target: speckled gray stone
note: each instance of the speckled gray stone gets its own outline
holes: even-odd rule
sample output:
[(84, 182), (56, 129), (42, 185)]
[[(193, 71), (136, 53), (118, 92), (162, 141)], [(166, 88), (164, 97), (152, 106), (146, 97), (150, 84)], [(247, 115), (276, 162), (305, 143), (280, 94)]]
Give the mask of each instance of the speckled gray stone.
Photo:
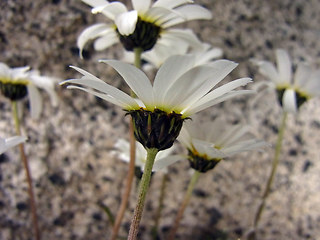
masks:
[[(116, 140), (120, 137), (126, 136), (128, 120), (121, 109), (82, 92), (68, 90), (57, 86), (60, 100), (58, 108), (51, 107), (44, 92), (45, 107), (40, 121), (31, 120), (26, 101), (24, 107), (23, 133), (29, 137), (26, 150), (32, 169), (42, 237), (49, 240), (72, 239), (78, 240), (97, 239), (107, 239), (111, 232), (111, 226), (102, 208), (107, 205), (115, 214), (118, 208), (128, 166), (110, 153)], [(239, 66), (226, 80), (249, 76), (257, 82), (265, 80), (250, 63), (249, 58), (274, 61), (274, 49), (279, 48), (287, 49), (295, 64), (304, 59), (316, 67), (320, 68), (319, 15), (320, 4), (318, 0), (276, 0), (264, 1), (242, 0), (200, 0), (196, 2), (212, 10), (213, 19), (209, 21), (194, 21), (184, 25), (193, 29), (201, 39), (223, 49), (225, 58), (239, 62)], [(97, 63), (100, 58), (120, 58), (122, 53), (120, 45), (105, 52), (94, 52), (92, 46), (86, 48), (84, 61), (79, 58), (76, 43), (77, 37), (84, 28), (96, 22), (103, 22), (105, 18), (99, 15), (92, 15), (88, 6), (77, 0), (17, 0), (5, 0), (0, 2), (0, 60), (13, 67), (29, 65), (45, 74), (65, 79), (74, 77), (77, 73), (67, 66), (74, 65), (84, 68), (117, 87), (129, 90), (107, 65)], [(258, 232), (259, 240), (281, 240), (320, 239), (320, 153), (320, 99), (313, 99), (304, 105), (297, 116), (289, 116), (279, 168)], [(220, 239), (245, 239), (246, 232), (251, 228), (254, 214), (268, 175), (274, 150), (269, 148), (262, 152), (240, 154), (219, 164), (217, 168), (201, 177), (179, 229), (177, 239), (191, 240)], [(17, 149), (12, 149), (0, 157), (0, 239), (33, 239), (25, 176)], [(204, 119), (210, 119), (222, 114), (229, 123), (241, 120), (251, 124), (253, 133), (258, 137), (274, 144), (281, 113), (274, 92), (268, 92), (256, 101), (254, 97), (241, 98), (211, 108), (198, 115)], [(165, 235), (172, 223), (190, 177), (188, 162), (178, 162), (170, 168), (169, 182), (160, 227), (160, 238), (165, 239)], [(151, 239), (150, 235), (162, 177), (161, 173), (154, 175), (141, 225), (140, 239)], [(14, 136), (14, 126), (11, 118), (10, 103), (0, 95), (1, 116), (0, 131), (2, 137)], [(135, 204), (137, 189), (134, 185), (131, 201), (120, 232), (120, 236), (126, 236)]]

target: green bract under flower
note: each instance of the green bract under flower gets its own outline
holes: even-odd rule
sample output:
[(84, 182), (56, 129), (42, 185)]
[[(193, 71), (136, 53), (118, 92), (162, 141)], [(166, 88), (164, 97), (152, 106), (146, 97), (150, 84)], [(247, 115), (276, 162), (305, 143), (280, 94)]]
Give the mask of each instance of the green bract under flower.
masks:
[[(238, 64), (227, 60), (219, 60), (204, 64), (196, 65), (195, 56), (173, 56), (166, 61), (160, 68), (157, 73), (152, 85), (147, 76), (139, 69), (129, 64), (114, 60), (103, 60), (102, 62), (106, 63), (118, 71), (135, 94), (137, 98), (132, 97), (80, 68), (72, 67), (84, 75), (79, 79), (73, 79), (62, 82), (72, 84), (67, 88), (75, 88), (83, 90), (117, 105), (121, 107), (133, 116), (133, 120), (136, 126), (136, 132), (137, 140), (144, 143), (146, 148), (153, 146), (164, 148), (157, 145), (155, 138), (161, 138), (165, 136), (172, 138), (177, 136), (182, 124), (183, 120), (200, 111), (214, 105), (236, 96), (253, 92), (248, 90), (241, 90), (235, 91), (234, 89), (245, 85), (252, 80), (248, 78), (243, 78), (232, 81), (215, 89), (212, 89), (229, 74)], [(166, 139), (162, 140), (164, 146), (169, 146), (174, 139)]]
[(134, 126), (134, 134), (136, 139), (146, 148), (155, 148), (159, 150), (169, 149), (179, 134), (184, 120), (181, 114), (171, 113), (167, 113), (155, 108), (153, 112), (145, 110), (142, 108), (139, 110), (134, 110), (128, 111), (128, 114), (131, 115)]
[(258, 61), (257, 64), (261, 73), (272, 81), (272, 87), (277, 90), (278, 99), (280, 104), (286, 112), (296, 113), (301, 106), (305, 102), (313, 97), (320, 95), (320, 70), (313, 71), (310, 66), (305, 63), (299, 63), (293, 78), (292, 74), (292, 64), (290, 58), (288, 54), (285, 50), (281, 49), (276, 49), (277, 65), (277, 69), (271, 62), (265, 61)]
[(206, 155), (199, 155), (194, 151), (188, 150), (188, 158), (190, 165), (190, 167), (200, 172), (202, 172), (204, 173), (212, 169), (219, 163), (221, 159), (213, 158), (208, 158), (208, 156)]
[(126, 50), (131, 51), (135, 48), (140, 48), (146, 51), (151, 50), (156, 43), (165, 46), (169, 46), (183, 42), (194, 48), (201, 48), (201, 43), (195, 35), (190, 30), (174, 29), (168, 29), (171, 27), (178, 24), (192, 20), (201, 19), (211, 19), (211, 13), (200, 5), (192, 4), (193, 1), (187, 0), (178, 1), (168, 0), (159, 0), (151, 4), (151, 0), (132, 0), (133, 10), (129, 11), (123, 3), (117, 1), (111, 2), (103, 0), (81, 0), (94, 8), (91, 13), (101, 13), (111, 20), (112, 24), (96, 24), (89, 27), (84, 30), (79, 37), (77, 44), (81, 53), (85, 45), (91, 40), (95, 40), (94, 45), (95, 49), (99, 51), (107, 48), (120, 41)]

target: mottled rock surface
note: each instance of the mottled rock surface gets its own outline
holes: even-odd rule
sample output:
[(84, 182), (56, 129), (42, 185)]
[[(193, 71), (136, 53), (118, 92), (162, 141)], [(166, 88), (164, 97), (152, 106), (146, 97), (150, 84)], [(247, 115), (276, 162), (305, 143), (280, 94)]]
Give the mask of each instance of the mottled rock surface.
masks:
[[(111, 226), (102, 206), (108, 206), (115, 214), (119, 205), (122, 187), (127, 173), (127, 165), (119, 160), (110, 153), (116, 140), (120, 137), (126, 137), (128, 120), (121, 109), (85, 93), (57, 86), (60, 102), (57, 108), (51, 107), (48, 97), (43, 93), (45, 109), (39, 121), (31, 120), (27, 100), (24, 104), (23, 132), (29, 139), (26, 145), (26, 150), (32, 169), (40, 222), (43, 239), (53, 240), (64, 239), (86, 240), (91, 239), (107, 239), (111, 232)], [(224, 50), (224, 57), (240, 64), (227, 80), (248, 76), (253, 77), (256, 82), (264, 80), (249, 60), (253, 58), (274, 61), (274, 49), (279, 48), (287, 49), (292, 57), (294, 64), (304, 59), (316, 67), (320, 68), (319, 15), (320, 4), (318, 0), (274, 0), (264, 1), (200, 0), (196, 2), (210, 9), (214, 17), (209, 21), (195, 21), (184, 25), (193, 29), (203, 41), (208, 42)], [(106, 21), (104, 16), (91, 14), (90, 7), (77, 0), (5, 0), (0, 2), (0, 60), (13, 67), (27, 65), (40, 70), (42, 74), (67, 79), (78, 75), (67, 66), (74, 65), (84, 68), (117, 87), (128, 90), (121, 78), (105, 65), (96, 61), (102, 58), (120, 58), (122, 53), (120, 45), (104, 52), (95, 52), (91, 45), (86, 48), (84, 61), (79, 58), (75, 40), (82, 30), (93, 23)], [(320, 99), (314, 99), (304, 104), (297, 116), (289, 116), (279, 168), (259, 229), (259, 240), (281, 240), (320, 239), (320, 107)], [(274, 149), (270, 147), (263, 152), (240, 154), (219, 164), (215, 170), (204, 175), (200, 179), (180, 227), (177, 239), (245, 239), (246, 232), (251, 228), (254, 214), (268, 174)], [(12, 149), (0, 157), (0, 239), (32, 240), (32, 230), (25, 176), (17, 149)], [(259, 100), (252, 96), (233, 100), (209, 109), (198, 115), (206, 121), (222, 114), (230, 124), (240, 120), (252, 124), (252, 131), (257, 137), (275, 144), (281, 112), (273, 92), (266, 92)], [(169, 182), (159, 231), (161, 239), (166, 239), (165, 234), (170, 227), (190, 177), (188, 164), (185, 160), (170, 167)], [(154, 174), (141, 226), (141, 239), (149, 239), (157, 202), (162, 174)], [(11, 119), (10, 103), (0, 95), (1, 116), (0, 125), (0, 136), (7, 137), (14, 135), (14, 125)], [(120, 232), (120, 236), (126, 236), (135, 204), (136, 195), (134, 186), (132, 199)]]

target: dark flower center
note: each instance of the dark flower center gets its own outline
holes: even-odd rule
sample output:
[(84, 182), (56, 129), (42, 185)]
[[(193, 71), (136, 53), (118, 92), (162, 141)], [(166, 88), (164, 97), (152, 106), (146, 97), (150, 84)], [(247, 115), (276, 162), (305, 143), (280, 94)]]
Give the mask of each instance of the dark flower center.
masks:
[(206, 156), (202, 156), (190, 150), (188, 150), (188, 158), (190, 165), (190, 167), (200, 172), (204, 173), (214, 168), (221, 160), (222, 159), (210, 159)]
[(129, 111), (127, 114), (131, 115), (134, 126), (134, 133), (136, 140), (140, 142), (145, 148), (155, 148), (159, 150), (164, 150), (170, 148), (175, 140), (178, 136), (180, 132), (184, 119), (181, 114), (174, 113), (168, 113), (158, 109), (153, 110), (155, 111), (150, 111), (140, 108), (142, 109)]
[(153, 47), (156, 43), (160, 35), (160, 30), (162, 29), (158, 26), (152, 23), (144, 21), (139, 17), (136, 26), (135, 31), (131, 34), (127, 36), (124, 36), (119, 33), (118, 28), (117, 30), (120, 40), (124, 47), (127, 51), (132, 51), (136, 48), (140, 48), (144, 51), (147, 51), (153, 48)]
[(2, 82), (0, 78), (0, 90), (3, 95), (13, 101), (20, 100), (24, 98), (28, 93), (26, 85), (22, 83), (12, 83), (4, 81), (3, 80)]
[[(301, 92), (295, 91), (297, 104), (297, 107), (300, 108), (302, 104), (306, 102), (308, 99), (309, 98), (305, 95), (300, 93)], [(286, 89), (287, 88), (279, 88), (278, 90), (277, 88), (277, 93), (278, 101), (282, 108), (283, 106), (283, 96)]]

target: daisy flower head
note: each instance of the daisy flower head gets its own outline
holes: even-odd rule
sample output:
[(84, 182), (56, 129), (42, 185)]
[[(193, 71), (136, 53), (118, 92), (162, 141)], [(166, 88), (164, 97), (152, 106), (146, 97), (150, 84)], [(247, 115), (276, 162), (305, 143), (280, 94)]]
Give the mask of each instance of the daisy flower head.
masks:
[(92, 13), (101, 13), (113, 22), (109, 24), (105, 23), (95, 24), (85, 29), (78, 38), (77, 43), (80, 50), (80, 55), (85, 45), (91, 40), (95, 40), (94, 47), (97, 50), (103, 50), (111, 46), (116, 43), (121, 42), (124, 47), (128, 52), (138, 48), (147, 51), (153, 48), (155, 44), (166, 45), (170, 45), (178, 40), (186, 42), (195, 47), (199, 46), (201, 43), (191, 30), (187, 29), (171, 29), (172, 26), (192, 20), (201, 19), (211, 19), (211, 12), (189, 0), (180, 0), (176, 1), (170, 0), (159, 0), (153, 3), (149, 0), (132, 0), (133, 10), (128, 10), (124, 4), (118, 1), (110, 2), (103, 0), (81, 0), (92, 7)]
[(296, 113), (301, 106), (305, 102), (313, 97), (320, 95), (320, 70), (313, 70), (308, 64), (304, 63), (299, 63), (294, 74), (293, 72), (292, 64), (288, 54), (286, 50), (281, 49), (277, 49), (276, 51), (277, 69), (275, 65), (268, 61), (256, 61), (259, 68), (260, 73), (272, 81), (272, 87), (276, 89), (280, 105), (283, 107), (284, 111), (291, 113)]
[[(181, 156), (177, 155), (173, 155), (174, 147), (172, 147), (172, 148), (164, 150), (158, 153), (155, 159), (155, 163), (154, 163), (152, 171), (154, 172), (159, 171), (167, 172), (167, 167), (172, 164), (181, 159)], [(136, 159), (135, 163), (136, 167), (136, 177), (140, 177), (144, 169), (146, 160), (147, 158), (147, 152), (145, 148), (138, 142), (136, 142)], [(119, 157), (120, 161), (121, 160), (128, 163), (130, 160), (130, 146), (129, 142), (123, 139), (118, 139), (116, 143), (115, 144), (115, 148), (118, 150), (113, 152)]]
[(195, 57), (191, 55), (177, 55), (169, 58), (159, 69), (152, 84), (144, 72), (130, 64), (114, 60), (100, 60), (112, 67), (120, 74), (131, 89), (136, 94), (137, 99), (132, 97), (82, 69), (76, 67), (72, 67), (84, 76), (79, 79), (73, 79), (65, 81), (61, 84), (69, 83), (68, 88), (75, 88), (83, 90), (119, 106), (123, 108), (132, 118), (135, 129), (134, 131), (136, 139), (146, 148), (155, 148), (159, 150), (170, 148), (178, 135), (184, 121), (192, 115), (209, 107), (241, 94), (252, 93), (250, 90), (234, 90), (237, 88), (245, 85), (252, 80), (249, 78), (243, 78), (235, 80), (214, 89), (213, 88), (227, 76), (238, 64), (227, 60), (219, 60), (200, 65), (196, 65)]
[(202, 123), (198, 122), (188, 122), (184, 125), (178, 138), (178, 140), (188, 151), (188, 159), (191, 167), (200, 172), (206, 172), (209, 170), (214, 168), (221, 160), (234, 155), (238, 153), (258, 149), (267, 145), (265, 141), (258, 140), (251, 136), (249, 126), (241, 124), (237, 124), (232, 126), (226, 126), (225, 122), (222, 118), (218, 118), (211, 122)]
[(35, 70), (31, 70), (28, 66), (24, 67), (20, 67), (12, 68), (8, 67), (5, 63), (0, 63), (0, 91), (4, 96), (12, 101), (17, 101), (21, 100), (28, 95), (30, 102), (31, 114), (33, 118), (39, 118), (42, 108), (42, 100), (38, 88), (44, 89), (49, 95), (52, 103), (55, 107), (57, 104), (57, 97), (54, 88), (55, 84), (58, 80), (54, 78), (49, 77), (41, 76), (39, 72)]
[(10, 148), (15, 146), (21, 143), (26, 141), (26, 137), (19, 136), (16, 136), (12, 137), (5, 139), (1, 137), (0, 138), (0, 154), (4, 153), (6, 151)]

